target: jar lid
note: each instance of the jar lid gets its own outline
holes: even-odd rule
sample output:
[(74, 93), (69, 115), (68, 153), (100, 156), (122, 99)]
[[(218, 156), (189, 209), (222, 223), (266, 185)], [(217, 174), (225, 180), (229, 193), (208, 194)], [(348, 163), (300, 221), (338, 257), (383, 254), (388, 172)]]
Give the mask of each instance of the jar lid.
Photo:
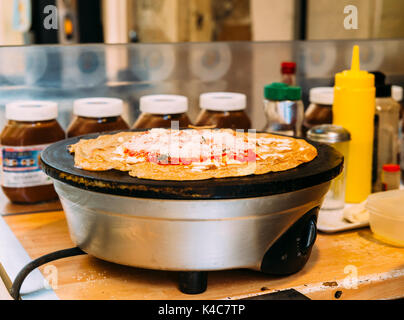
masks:
[(398, 102), (401, 102), (403, 99), (403, 87), (394, 85), (392, 87), (392, 98)]
[(315, 87), (317, 88), (312, 88), (310, 91), (310, 95), (309, 99), (311, 103), (316, 104), (324, 105), (328, 105), (332, 106), (333, 105), (334, 95), (334, 88), (332, 87)]
[(286, 100), (287, 98), (287, 91), (288, 85), (284, 83), (275, 82), (265, 86), (264, 89), (264, 96), (267, 100), (278, 101)]
[(200, 96), (200, 105), (201, 109), (204, 109), (214, 111), (238, 111), (246, 109), (247, 103), (247, 98), (245, 94), (238, 93), (224, 92), (213, 92), (209, 93), (205, 93)]
[(294, 62), (282, 62), (281, 65), (281, 72), (284, 74), (295, 74), (296, 72), (296, 63)]
[(113, 98), (95, 97), (97, 98), (91, 98), (79, 99), (74, 101), (74, 108), (73, 113), (77, 116), (92, 118), (115, 117), (120, 116), (123, 111), (123, 102), (121, 99)]
[(144, 96), (140, 98), (140, 111), (143, 113), (158, 114), (162, 115), (167, 114), (177, 114), (184, 113), (188, 111), (188, 98), (184, 96), (176, 95), (164, 94), (162, 95), (150, 95)]
[(383, 171), (394, 173), (395, 172), (400, 172), (400, 166), (396, 164), (385, 164), (384, 166), (383, 164), (383, 168), (382, 166)]
[(32, 121), (44, 121), (53, 120), (58, 117), (58, 105), (56, 102), (48, 101), (39, 101), (31, 100), (29, 101), (17, 101), (10, 103), (6, 105), (6, 118), (10, 120), (31, 122)]
[(287, 100), (294, 101), (300, 100), (302, 96), (302, 94), (301, 87), (295, 86), (289, 86), (286, 90), (286, 96)]
[(333, 125), (327, 124), (316, 126), (310, 129), (307, 133), (307, 137), (312, 140), (323, 143), (334, 143), (350, 141), (351, 140), (351, 136), (348, 130), (340, 126)]

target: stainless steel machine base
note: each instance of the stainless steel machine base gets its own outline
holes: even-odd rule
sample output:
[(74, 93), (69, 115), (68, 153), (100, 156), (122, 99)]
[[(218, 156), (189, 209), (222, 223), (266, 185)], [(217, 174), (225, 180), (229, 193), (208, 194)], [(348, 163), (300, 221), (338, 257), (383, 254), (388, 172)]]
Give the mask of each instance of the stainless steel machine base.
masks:
[[(112, 195), (85, 190), (54, 180), (55, 187), (60, 197), (66, 216), (71, 237), (75, 244), (91, 255), (104, 260), (125, 265), (149, 269), (179, 271), (207, 271), (245, 268), (267, 272), (278, 267), (272, 268), (270, 261), (279, 258), (270, 254), (270, 249), (277, 241), (281, 241), (283, 236), (307, 214), (311, 212), (314, 217), (306, 219), (304, 226), (309, 225), (308, 233), (313, 232), (312, 224), (314, 223), (314, 236), (309, 234), (305, 240), (308, 251), (315, 241), (315, 229), (316, 211), (321, 205), (324, 197), (330, 186), (330, 182), (288, 193), (254, 198), (227, 200), (173, 200), (147, 199)], [(297, 256), (301, 254), (298, 247), (293, 249)], [(301, 235), (295, 235), (299, 241)], [(288, 245), (282, 244), (282, 248)]]

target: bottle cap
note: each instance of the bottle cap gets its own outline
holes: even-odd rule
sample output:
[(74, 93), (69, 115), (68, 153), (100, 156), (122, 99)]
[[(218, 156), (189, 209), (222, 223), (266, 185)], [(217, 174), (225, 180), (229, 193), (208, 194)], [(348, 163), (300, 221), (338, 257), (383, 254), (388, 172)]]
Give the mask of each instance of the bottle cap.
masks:
[(360, 59), (359, 46), (355, 45), (353, 49), (353, 52), (351, 68), (350, 70), (346, 70), (340, 73), (337, 73), (335, 79), (335, 86), (338, 87), (361, 89), (370, 89), (374, 87), (375, 83), (375, 79), (374, 75), (369, 73), (365, 71), (360, 70)]
[(30, 101), (17, 101), (10, 103), (6, 105), (6, 118), (10, 120), (31, 122), (32, 121), (44, 121), (53, 120), (58, 117), (58, 105), (56, 102), (48, 101), (38, 101), (32, 100)]
[(311, 103), (316, 104), (324, 105), (328, 105), (332, 106), (333, 105), (334, 95), (334, 88), (332, 87), (315, 87), (317, 88), (312, 88), (310, 91), (310, 95), (309, 99)]
[(286, 90), (287, 94), (286, 95), (287, 100), (295, 101), (300, 100), (301, 100), (302, 94), (301, 88), (296, 86), (289, 86)]
[(281, 66), (281, 70), (282, 74), (295, 74), (296, 72), (296, 63), (294, 62), (282, 62)]
[(400, 172), (400, 166), (396, 164), (386, 164), (382, 166), (383, 170), (384, 171), (393, 173), (396, 172)]
[(392, 98), (398, 102), (401, 102), (403, 99), (403, 87), (399, 86), (392, 85)]
[(386, 77), (384, 73), (378, 71), (369, 72), (375, 76), (376, 96), (376, 97), (380, 98), (385, 97), (391, 97), (392, 95), (392, 85), (390, 84), (386, 84), (385, 81)]
[(74, 106), (73, 111), (74, 115), (84, 117), (93, 118), (116, 117), (121, 115), (123, 111), (123, 102), (121, 99), (111, 98), (98, 97), (96, 98), (91, 98), (79, 99), (74, 101)]
[(311, 140), (323, 143), (330, 143), (330, 144), (334, 143), (350, 141), (351, 140), (351, 136), (348, 130), (340, 126), (334, 125), (327, 124), (323, 125), (319, 125), (312, 128), (307, 132), (307, 137)]
[(204, 109), (214, 111), (238, 111), (246, 109), (247, 103), (247, 98), (245, 94), (238, 93), (222, 92), (215, 92), (211, 93), (205, 93), (200, 96), (200, 105), (201, 109)]
[(268, 100), (279, 101), (286, 100), (287, 98), (287, 91), (288, 85), (284, 83), (281, 83), (275, 82), (264, 87), (264, 97)]
[(140, 111), (143, 113), (157, 114), (161, 115), (170, 114), (177, 114), (184, 113), (188, 111), (188, 98), (184, 96), (167, 94), (161, 95), (150, 95), (144, 96), (140, 98)]

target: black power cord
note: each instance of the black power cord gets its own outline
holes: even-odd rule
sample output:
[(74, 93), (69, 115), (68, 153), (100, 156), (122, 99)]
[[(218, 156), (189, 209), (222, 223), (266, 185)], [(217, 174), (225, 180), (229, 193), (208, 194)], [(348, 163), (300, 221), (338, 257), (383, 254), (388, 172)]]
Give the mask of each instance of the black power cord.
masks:
[(23, 283), (26, 278), (32, 271), (41, 266), (50, 262), (61, 259), (85, 254), (87, 254), (78, 247), (73, 247), (75, 248), (66, 249), (54, 252), (43, 256), (27, 264), (18, 274), (14, 281), (10, 291), (11, 296), (16, 300), (20, 300), (20, 290)]

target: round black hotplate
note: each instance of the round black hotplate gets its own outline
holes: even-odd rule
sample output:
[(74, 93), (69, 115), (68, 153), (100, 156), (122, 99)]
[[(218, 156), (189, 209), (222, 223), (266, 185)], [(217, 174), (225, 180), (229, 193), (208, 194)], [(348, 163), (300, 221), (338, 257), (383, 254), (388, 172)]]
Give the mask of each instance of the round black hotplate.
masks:
[(318, 150), (318, 155), (313, 161), (303, 164), (296, 168), (287, 171), (270, 173), (262, 175), (253, 175), (242, 177), (189, 181), (164, 181), (140, 179), (132, 177), (126, 172), (114, 170), (99, 172), (93, 172), (75, 168), (73, 155), (68, 152), (68, 146), (76, 143), (81, 139), (95, 138), (100, 134), (94, 134), (65, 140), (53, 144), (44, 150), (41, 157), (42, 167), (46, 174), (57, 180), (82, 189), (98, 192), (132, 197), (187, 200), (198, 199), (235, 199), (265, 196), (291, 192), (310, 187), (332, 180), (341, 173), (343, 166), (343, 156), (333, 148), (327, 145), (309, 141)]

